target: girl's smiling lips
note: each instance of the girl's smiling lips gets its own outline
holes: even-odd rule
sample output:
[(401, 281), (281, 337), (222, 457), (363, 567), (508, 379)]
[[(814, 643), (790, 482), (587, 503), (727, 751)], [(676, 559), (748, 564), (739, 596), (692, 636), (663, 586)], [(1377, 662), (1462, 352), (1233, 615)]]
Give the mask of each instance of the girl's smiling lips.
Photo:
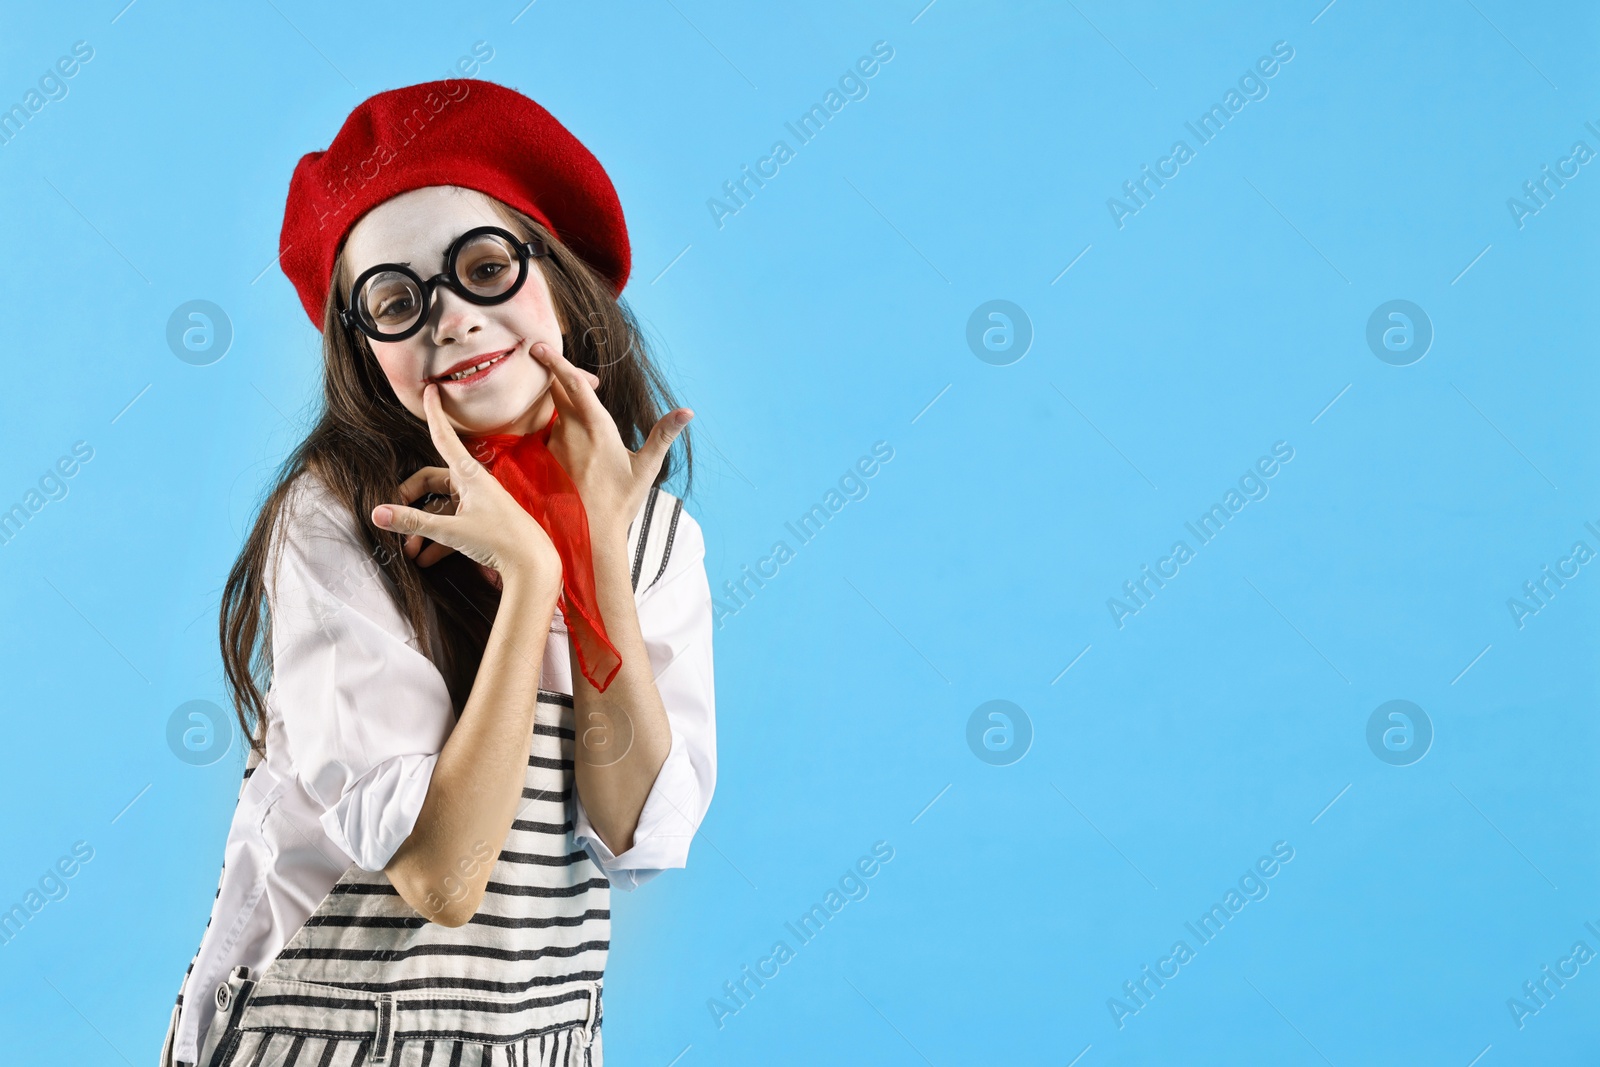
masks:
[[(480, 381), (505, 361), (506, 357), (516, 350), (516, 346), (493, 353), (489, 353), (468, 358), (453, 365), (437, 375), (424, 379), (424, 384), (435, 383), (441, 386), (470, 384)], [(459, 378), (451, 377), (476, 367), (480, 368)]]

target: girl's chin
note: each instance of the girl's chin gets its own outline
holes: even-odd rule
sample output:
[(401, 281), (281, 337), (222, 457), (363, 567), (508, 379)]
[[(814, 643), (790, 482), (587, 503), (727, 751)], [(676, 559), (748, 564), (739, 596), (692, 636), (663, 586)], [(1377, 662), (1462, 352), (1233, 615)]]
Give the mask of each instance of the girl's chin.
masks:
[(502, 398), (474, 398), (453, 404), (447, 394), (443, 408), (459, 434), (478, 436), (493, 433), (532, 432), (533, 427), (529, 425), (530, 415), (538, 406), (538, 398), (527, 404), (508, 403)]

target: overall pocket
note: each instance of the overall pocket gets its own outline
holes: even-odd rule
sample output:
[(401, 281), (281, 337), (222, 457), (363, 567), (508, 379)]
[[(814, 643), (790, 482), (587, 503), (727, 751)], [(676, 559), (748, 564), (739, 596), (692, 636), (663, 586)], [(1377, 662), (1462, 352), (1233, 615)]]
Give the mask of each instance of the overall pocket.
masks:
[(558, 990), (542, 989), (519, 993), (468, 993), (453, 989), (410, 989), (399, 992), (379, 992), (275, 977), (271, 969), (254, 983), (236, 974), (238, 985), (219, 987), (219, 1004), (225, 987), (237, 1000), (206, 1067), (275, 1067), (284, 1063), (402, 1067), (456, 1063), (500, 1067), (591, 1067), (599, 1063), (600, 982), (581, 982)]

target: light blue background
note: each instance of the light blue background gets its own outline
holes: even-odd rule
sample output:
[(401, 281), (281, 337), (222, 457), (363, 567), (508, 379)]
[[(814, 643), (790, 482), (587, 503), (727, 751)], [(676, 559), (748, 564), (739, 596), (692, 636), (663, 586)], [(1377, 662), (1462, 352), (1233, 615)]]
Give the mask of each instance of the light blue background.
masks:
[[(614, 902), (605, 1045), (615, 1064), (1015, 1063), (1580, 1064), (1595, 1048), (1600, 963), (1591, 962), (1519, 1030), (1506, 1002), (1581, 939), (1598, 952), (1595, 652), (1600, 566), (1590, 564), (1519, 630), (1505, 602), (1600, 524), (1594, 457), (1597, 165), (1590, 164), (1519, 230), (1505, 202), (1600, 123), (1594, 9), (1578, 3), (1277, 4), (809, 3), (496, 4), (477, 14), (395, 2), (342, 12), (299, 0), (212, 6), (114, 2), (15, 8), (0, 39), (0, 104), (11, 105), (79, 39), (95, 56), (0, 153), (9, 364), (0, 431), (0, 506), (10, 506), (79, 439), (95, 456), (0, 554), (6, 694), (0, 906), (10, 907), (79, 839), (96, 855), (0, 954), (6, 1062), (151, 1063), (211, 904), (243, 756), (194, 769), (167, 749), (166, 718), (188, 699), (223, 700), (215, 626), (218, 593), (270, 470), (304, 432), (318, 392), (319, 341), (274, 260), (289, 172), (370, 93), (443, 75), (478, 40), (495, 49), (482, 74), (540, 100), (605, 162), (626, 207), (636, 264), (627, 292), (694, 421), (700, 463), (688, 507), (704, 526), (713, 588), (755, 561), (878, 440), (895, 458), (716, 635), (720, 781), (689, 866)], [(1120, 630), (1105, 605), (1279, 440), (1295, 450), (1269, 487)], [(1105, 202), (1157, 157), (1279, 40), (1294, 59), (1121, 230)], [(720, 230), (705, 203), (776, 140), (880, 39), (895, 55), (823, 131)], [(1106, 1005), (1279, 840), (1295, 858), (1121, 1030)], [(895, 859), (721, 1029), (706, 1006), (879, 840)], [(1363, 338), (1373, 308), (1399, 297), (1423, 306), (1437, 334), (1425, 359), (1403, 368), (1378, 360)], [(166, 348), (167, 316), (191, 298), (222, 305), (236, 334), (220, 363), (191, 367)], [(1366, 746), (1367, 716), (1390, 698), (1417, 702), (1437, 733), (1420, 763), (1391, 767)], [(1036, 333), (1024, 359), (993, 367), (966, 347), (967, 317), (991, 298), (1019, 303)], [(1020, 705), (1035, 735), (1020, 763), (990, 767), (967, 747), (967, 719), (994, 698)]]

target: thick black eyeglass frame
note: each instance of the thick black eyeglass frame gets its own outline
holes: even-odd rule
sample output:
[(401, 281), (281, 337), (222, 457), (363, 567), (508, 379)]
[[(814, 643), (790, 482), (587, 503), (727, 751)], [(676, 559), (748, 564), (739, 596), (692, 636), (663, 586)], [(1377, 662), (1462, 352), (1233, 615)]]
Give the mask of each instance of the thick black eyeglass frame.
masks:
[[(539, 238), (524, 242), (502, 227), (482, 226), (467, 231), (455, 239), (447, 250), (444, 259), (444, 271), (426, 280), (405, 265), (393, 263), (378, 264), (363, 272), (352, 285), (345, 307), (338, 311), (339, 320), (347, 329), (358, 330), (374, 340), (393, 342), (404, 340), (419, 332), (431, 316), (435, 287), (442, 283), (468, 302), (484, 306), (506, 302), (517, 293), (528, 278), (530, 260), (550, 254), (548, 246)], [(414, 324), (397, 333), (383, 333), (368, 325), (354, 309), (363, 286), (373, 277), (383, 272), (396, 272), (410, 277), (417, 284), (422, 306)], [(485, 234), (501, 237), (518, 254), (519, 278), (503, 293), (486, 297), (473, 293), (462, 284), (456, 275), (456, 260), (468, 242)]]

